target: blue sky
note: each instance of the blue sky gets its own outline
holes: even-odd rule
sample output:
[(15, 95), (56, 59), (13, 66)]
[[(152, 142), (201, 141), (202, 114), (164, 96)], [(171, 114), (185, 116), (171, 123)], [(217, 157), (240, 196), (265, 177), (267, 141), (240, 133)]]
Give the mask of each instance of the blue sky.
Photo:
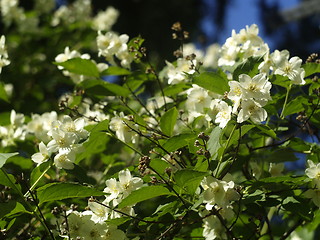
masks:
[[(227, 10), (226, 23), (221, 39), (219, 39), (219, 43), (223, 44), (226, 38), (228, 38), (231, 34), (232, 29), (234, 29), (238, 32), (247, 25), (250, 25), (254, 23), (258, 25), (261, 30), (259, 34), (270, 47), (272, 50), (273, 44), (271, 39), (263, 35), (262, 24), (259, 17), (258, 0), (232, 0)], [(272, 4), (273, 3), (278, 2), (281, 10), (288, 9), (297, 6), (300, 0), (268, 0), (267, 2)], [(216, 30), (215, 26), (210, 19), (212, 19), (212, 16), (205, 16), (200, 27), (209, 34), (213, 34)], [(210, 0), (203, 0), (203, 2), (206, 2), (209, 6), (213, 6), (214, 1)], [(207, 12), (210, 14), (210, 11)]]

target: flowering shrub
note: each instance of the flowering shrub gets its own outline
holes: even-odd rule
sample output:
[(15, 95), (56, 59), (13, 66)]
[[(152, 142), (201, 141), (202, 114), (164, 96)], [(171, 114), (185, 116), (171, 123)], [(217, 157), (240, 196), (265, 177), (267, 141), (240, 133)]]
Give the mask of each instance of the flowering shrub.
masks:
[[(147, 50), (143, 45), (144, 39), (111, 31), (120, 14), (112, 6), (92, 17), (90, 0), (80, 0), (54, 10), (54, 1), (37, 0), (33, 10), (27, 11), (20, 7), (17, 0), (1, 0), (1, 15), (7, 33), (0, 38), (0, 67), (1, 72), (0, 97), (3, 105), (14, 109), (1, 111), (0, 128), (0, 182), (1, 186), (0, 205), (0, 225), (2, 237), (17, 239), (232, 239), (306, 239), (306, 228), (311, 240), (320, 220), (320, 149), (319, 145), (320, 105), (319, 59), (314, 53), (305, 61), (285, 50), (271, 52), (267, 44), (259, 36), (258, 25), (247, 26), (238, 33), (234, 31), (222, 46), (211, 45), (204, 51), (198, 50), (191, 44), (184, 44), (175, 52), (176, 62), (163, 61), (165, 67), (159, 70), (154, 67)], [(20, 49), (34, 39), (43, 39), (46, 49), (40, 46), (29, 56)], [(189, 37), (178, 22), (172, 26), (174, 39), (183, 42)], [(66, 85), (57, 101), (52, 101), (53, 87), (58, 82)], [(19, 101), (21, 88), (32, 92), (30, 105)], [(287, 163), (304, 161), (307, 169), (291, 169)], [(37, 78), (43, 70), (48, 78), (45, 86)], [(74, 37), (62, 38), (69, 31), (77, 32)], [(44, 41), (49, 37), (58, 46)], [(78, 36), (87, 36), (84, 41)], [(15, 65), (16, 72), (10, 70)]]

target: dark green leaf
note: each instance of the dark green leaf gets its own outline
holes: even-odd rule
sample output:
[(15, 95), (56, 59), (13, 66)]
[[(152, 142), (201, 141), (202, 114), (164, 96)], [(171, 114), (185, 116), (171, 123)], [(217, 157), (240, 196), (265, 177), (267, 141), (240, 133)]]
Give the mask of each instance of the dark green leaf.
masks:
[(20, 191), (21, 190), (21, 186), (18, 184), (17, 184), (15, 179), (13, 175), (7, 173), (6, 175), (3, 169), (0, 169), (0, 185), (8, 186), (9, 187), (15, 190), (16, 188)]
[(250, 76), (251, 77), (253, 77), (259, 73), (258, 67), (261, 62), (262, 62), (263, 58), (261, 57), (250, 57), (242, 63), (237, 66), (233, 73), (233, 78), (234, 80), (238, 80), (240, 74), (246, 74)]
[(87, 79), (89, 80), (85, 80), (79, 84), (79, 86), (84, 88), (86, 92), (87, 93), (95, 96), (99, 96), (103, 97), (108, 96), (121, 96), (125, 97), (129, 95), (131, 93), (128, 89), (116, 84), (111, 83), (96, 79)]
[(127, 206), (131, 206), (139, 202), (150, 199), (156, 197), (166, 195), (175, 195), (172, 193), (166, 188), (162, 186), (145, 186), (147, 187), (143, 187), (137, 190), (132, 192), (131, 194), (121, 201), (121, 202), (118, 206), (119, 208), (123, 208)]
[(5, 202), (0, 202), (0, 210), (1, 208), (0, 215), (0, 219), (6, 215), (7, 214), (11, 212), (16, 206), (17, 202), (16, 202), (12, 200), (11, 201)]
[(0, 153), (0, 168), (4, 165), (8, 158), (9, 159), (11, 157), (20, 154), (17, 152), (13, 153)]
[(115, 76), (128, 75), (132, 73), (128, 70), (127, 69), (115, 66), (111, 66), (109, 67), (101, 73), (101, 76), (104, 76), (111, 75)]
[(70, 59), (64, 62), (55, 62), (54, 64), (64, 67), (64, 69), (68, 70), (68, 71), (76, 74), (94, 77), (98, 78), (100, 74), (99, 75), (99, 71), (95, 63), (88, 59), (76, 58), (72, 58), (74, 59)]
[(256, 129), (257, 127), (262, 133), (275, 139), (279, 139), (278, 138), (275, 132), (269, 127), (265, 125), (256, 125)]
[(204, 72), (193, 77), (193, 83), (198, 85), (199, 86), (204, 88), (215, 93), (223, 95), (225, 92), (229, 91), (228, 79), (227, 78), (221, 71), (221, 73), (213, 72)]
[(81, 197), (81, 198), (93, 196), (101, 196), (106, 194), (93, 188), (92, 188), (77, 184), (60, 182), (60, 183), (47, 184), (37, 189), (39, 202), (40, 204), (46, 202), (71, 198)]
[(178, 114), (178, 110), (174, 107), (172, 108), (166, 112), (164, 114), (161, 118), (160, 121), (160, 127), (164, 134), (171, 136), (176, 122), (177, 120)]
[(1, 81), (0, 84), (0, 99), (4, 100), (5, 102), (9, 102), (9, 99), (5, 90), (4, 85)]
[(178, 186), (179, 186), (184, 189), (184, 190), (190, 194), (194, 194), (200, 183), (204, 177), (205, 176), (209, 174), (206, 172), (201, 172), (189, 169), (178, 170), (174, 175), (174, 178)]

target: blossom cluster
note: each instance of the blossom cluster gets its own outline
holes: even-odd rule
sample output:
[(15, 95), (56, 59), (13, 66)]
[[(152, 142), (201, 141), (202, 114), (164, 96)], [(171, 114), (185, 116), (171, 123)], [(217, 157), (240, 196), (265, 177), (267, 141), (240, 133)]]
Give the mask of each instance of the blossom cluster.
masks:
[(224, 180), (219, 180), (211, 176), (208, 176), (203, 179), (201, 183), (203, 190), (202, 197), (203, 195), (203, 201), (206, 205), (205, 206), (206, 210), (198, 213), (203, 217), (204, 226), (203, 235), (206, 239), (226, 239), (225, 230), (219, 218), (215, 215), (210, 215), (210, 211), (214, 208), (219, 213), (221, 217), (227, 221), (231, 220), (234, 216), (233, 207), (231, 203), (239, 199), (240, 197), (239, 193), (235, 189), (235, 184), (231, 179), (231, 175), (227, 175), (229, 176), (225, 176)]
[[(54, 162), (57, 168), (72, 169), (74, 168), (74, 165), (76, 154), (82, 151), (82, 146), (81, 141), (85, 140), (89, 135), (88, 131), (84, 129), (85, 123), (84, 118), (78, 118), (74, 121), (69, 115), (64, 115), (61, 120), (56, 119), (56, 120), (51, 121), (50, 129), (46, 133), (49, 139), (48, 143), (41, 141), (39, 145), (39, 152), (32, 155), (32, 160), (38, 164), (42, 163), (49, 160), (52, 154), (55, 154), (54, 158)], [(44, 130), (49, 127), (46, 125), (46, 121), (41, 120), (48, 120), (47, 117), (51, 117), (55, 118), (55, 114), (44, 114), (40, 117), (39, 115), (34, 115), (34, 118), (28, 124), (32, 126), (38, 125), (40, 129)], [(41, 135), (46, 135), (43, 131)]]
[(69, 211), (67, 219), (69, 227), (68, 229), (69, 233), (72, 238), (81, 237), (84, 239), (127, 239), (125, 233), (112, 224), (105, 222), (108, 220), (122, 217), (124, 213), (125, 215), (135, 216), (133, 208), (129, 206), (121, 209), (116, 209), (118, 204), (133, 191), (139, 189), (143, 184), (142, 178), (132, 177), (130, 171), (127, 169), (119, 172), (119, 182), (114, 178), (106, 180), (106, 187), (103, 191), (107, 194), (105, 199), (101, 203), (89, 199), (88, 206), (89, 210), (81, 212), (75, 211)]

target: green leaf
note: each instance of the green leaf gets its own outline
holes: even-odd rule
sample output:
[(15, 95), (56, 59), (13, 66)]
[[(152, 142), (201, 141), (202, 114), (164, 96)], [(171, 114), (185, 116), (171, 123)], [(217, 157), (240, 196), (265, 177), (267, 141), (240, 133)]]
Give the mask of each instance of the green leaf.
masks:
[(101, 76), (104, 76), (111, 75), (115, 76), (128, 75), (132, 73), (128, 70), (127, 69), (115, 66), (111, 66), (109, 67), (101, 73)]
[(267, 161), (270, 162), (280, 162), (295, 161), (299, 159), (297, 158), (292, 150), (284, 149), (272, 151), (272, 153), (267, 155)]
[(207, 142), (208, 150), (213, 158), (216, 158), (218, 154), (218, 151), (221, 147), (220, 141), (220, 137), (222, 130), (219, 126), (216, 126), (212, 131), (210, 135), (209, 141)]
[(82, 81), (79, 85), (79, 86), (84, 88), (87, 94), (90, 94), (97, 97), (98, 96), (102, 97), (109, 96), (121, 96), (125, 97), (129, 95), (131, 93), (128, 89), (116, 84), (111, 83), (96, 79), (89, 79)]
[(9, 159), (11, 157), (20, 154), (17, 152), (13, 153), (0, 153), (0, 168), (4, 165), (8, 158)]
[(174, 178), (178, 186), (179, 186), (189, 193), (190, 194), (194, 194), (200, 183), (204, 177), (205, 176), (209, 174), (206, 172), (201, 172), (189, 169), (178, 170), (174, 175)]
[(88, 176), (87, 173), (87, 171), (78, 165), (76, 164), (74, 164), (74, 168), (70, 170), (65, 169), (67, 173), (72, 175), (76, 177), (76, 178), (80, 183), (95, 184), (96, 182), (93, 178)]
[(21, 186), (18, 184), (17, 184), (15, 179), (13, 175), (6, 173), (5, 172), (3, 169), (0, 169), (0, 185), (8, 186), (9, 187), (15, 190), (16, 190), (16, 187), (19, 191), (21, 190)]
[(76, 74), (94, 77), (99, 78), (100, 74), (99, 75), (99, 71), (95, 63), (90, 60), (86, 59), (78, 58), (72, 58), (74, 59), (70, 59), (64, 62), (54, 62), (54, 64), (64, 67), (64, 69), (68, 70), (68, 71)]
[(0, 219), (12, 211), (16, 206), (17, 202), (16, 202), (12, 200), (11, 201), (5, 202), (0, 202), (0, 210), (1, 208), (0, 215)]
[(303, 105), (308, 105), (308, 101), (305, 97), (301, 96), (298, 96), (287, 104), (283, 112), (283, 116), (286, 116), (303, 111), (305, 110), (305, 106)]
[(220, 72), (204, 72), (193, 77), (193, 83), (198, 85), (199, 86), (204, 88), (215, 93), (223, 95), (226, 91), (230, 91), (229, 90), (228, 80), (224, 73)]
[(82, 197), (81, 198), (93, 196), (100, 196), (105, 195), (105, 193), (96, 189), (77, 184), (71, 183), (60, 182), (58, 183), (47, 184), (37, 189), (39, 202), (41, 204), (45, 202), (60, 200), (70, 198)]
[(255, 127), (259, 129), (260, 131), (266, 135), (271, 137), (275, 139), (279, 139), (278, 138), (275, 132), (269, 127), (265, 125), (256, 125)]
[(280, 75), (275, 74), (273, 75), (272, 76), (270, 80), (272, 83), (273, 84), (286, 88), (287, 88), (292, 84), (288, 77), (287, 77)]
[(0, 84), (0, 99), (4, 100), (5, 102), (9, 102), (9, 99), (5, 90), (4, 85), (1, 81)]
[(118, 206), (118, 208), (123, 208), (127, 206), (131, 206), (139, 202), (150, 199), (156, 197), (166, 195), (176, 195), (172, 193), (168, 190), (168, 189), (162, 186), (146, 186), (132, 192), (131, 194), (121, 201), (121, 202)]
[(316, 63), (305, 63), (307, 64), (303, 64), (302, 67), (303, 69), (304, 67), (305, 73), (305, 77), (307, 77), (311, 75), (316, 73), (320, 73), (320, 64)]
[(195, 135), (194, 134), (190, 134), (186, 133), (187, 134), (182, 134), (174, 136), (167, 140), (164, 140), (164, 144), (161, 146), (164, 148), (169, 152), (172, 152), (177, 150), (187, 145), (188, 145), (188, 140), (193, 139)]
[(250, 76), (251, 77), (253, 77), (259, 73), (258, 68), (259, 64), (262, 62), (263, 58), (261, 57), (249, 57), (247, 60), (237, 66), (233, 73), (233, 79), (238, 80), (240, 74), (246, 74)]
[(166, 112), (164, 114), (161, 118), (160, 121), (160, 127), (164, 134), (171, 136), (175, 125), (177, 120), (178, 114), (178, 110), (174, 107), (172, 108)]
[(13, 218), (18, 216), (24, 213), (33, 214), (32, 212), (27, 211), (23, 205), (21, 203), (17, 202), (16, 203), (16, 204), (14, 208), (8, 213), (7, 213), (5, 217), (9, 218)]
[(165, 96), (175, 96), (180, 93), (184, 91), (189, 88), (190, 88), (190, 86), (186, 84), (180, 83), (181, 84), (176, 84), (167, 86), (163, 91), (164, 91)]

